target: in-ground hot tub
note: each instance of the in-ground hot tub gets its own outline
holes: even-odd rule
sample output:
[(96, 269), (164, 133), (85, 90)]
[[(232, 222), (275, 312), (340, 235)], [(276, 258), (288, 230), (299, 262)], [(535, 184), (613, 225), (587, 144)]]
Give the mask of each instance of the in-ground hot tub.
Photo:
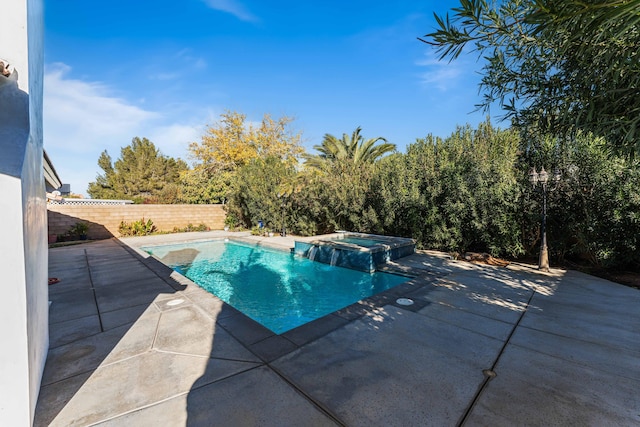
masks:
[(413, 254), (415, 250), (415, 243), (413, 239), (398, 237), (346, 232), (340, 232), (332, 234), (317, 236), (308, 239), (295, 241), (294, 251), (296, 255), (302, 256), (318, 262), (373, 273), (378, 265)]

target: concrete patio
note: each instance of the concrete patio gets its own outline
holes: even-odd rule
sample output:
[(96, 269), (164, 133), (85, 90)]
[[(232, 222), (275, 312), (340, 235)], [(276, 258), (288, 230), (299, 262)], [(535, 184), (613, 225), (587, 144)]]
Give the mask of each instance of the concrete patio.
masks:
[[(50, 348), (36, 412), (35, 426), (183, 426), (373, 426), (448, 426), (463, 425), (511, 426), (515, 425), (638, 426), (640, 421), (640, 291), (573, 271), (553, 270), (548, 274), (520, 264), (502, 268), (452, 261), (437, 252), (423, 252), (398, 260), (391, 267), (417, 276), (405, 284), (278, 336), (148, 256), (142, 256), (134, 247), (162, 241), (223, 237), (234, 233), (212, 232), (123, 239), (127, 244), (114, 239), (49, 250), (49, 275), (61, 280), (50, 288)], [(244, 237), (271, 246), (292, 247), (293, 239)], [(409, 307), (396, 304), (397, 297), (411, 298), (416, 303)]]

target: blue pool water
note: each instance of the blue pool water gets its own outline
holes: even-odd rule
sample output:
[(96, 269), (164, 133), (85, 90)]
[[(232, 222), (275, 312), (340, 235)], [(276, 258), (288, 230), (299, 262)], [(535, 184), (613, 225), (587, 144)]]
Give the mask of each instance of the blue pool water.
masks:
[(352, 244), (365, 247), (370, 247), (384, 243), (383, 241), (371, 239), (354, 237), (345, 237), (337, 239), (332, 239), (332, 241), (341, 243), (339, 242)]
[(406, 277), (378, 272), (372, 274), (315, 262), (288, 253), (235, 242), (212, 241), (196, 243), (141, 248), (229, 304), (274, 332), (279, 334), (335, 311), (362, 299), (393, 287), (408, 280)]

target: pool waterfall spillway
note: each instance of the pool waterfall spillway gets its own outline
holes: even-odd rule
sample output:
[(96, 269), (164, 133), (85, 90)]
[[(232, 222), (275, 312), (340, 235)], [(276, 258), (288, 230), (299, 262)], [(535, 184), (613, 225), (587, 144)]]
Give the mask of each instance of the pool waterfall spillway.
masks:
[(314, 262), (318, 247), (314, 246), (308, 250), (307, 255), (308, 259), (309, 259)]
[(335, 233), (327, 235), (318, 236), (308, 239), (295, 241), (294, 253), (299, 256), (305, 257), (310, 260), (327, 264), (371, 273), (376, 271), (377, 266), (393, 260), (413, 254), (415, 250), (415, 240), (407, 238), (375, 235), (359, 233)]
[(330, 263), (331, 266), (335, 266), (337, 262), (340, 253), (340, 249), (338, 249), (334, 248), (332, 252)]

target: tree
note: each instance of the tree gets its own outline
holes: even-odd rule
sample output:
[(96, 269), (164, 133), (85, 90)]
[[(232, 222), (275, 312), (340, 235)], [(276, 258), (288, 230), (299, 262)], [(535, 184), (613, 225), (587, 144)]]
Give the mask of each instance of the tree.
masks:
[(230, 195), (228, 207), (228, 213), (234, 217), (243, 225), (247, 227), (256, 226), (262, 220), (269, 229), (278, 229), (282, 226), (283, 216), (287, 214), (287, 206), (282, 204), (289, 202), (282, 199), (283, 194), (292, 187), (296, 172), (294, 167), (273, 156), (254, 159), (238, 170), (233, 186), (234, 190)]
[(301, 132), (294, 132), (289, 126), (295, 119), (285, 116), (275, 120), (269, 114), (265, 114), (259, 126), (255, 127), (249, 126), (249, 140), (252, 141), (257, 151), (257, 155), (262, 158), (273, 157), (279, 159), (289, 166), (293, 166), (297, 165), (299, 157), (304, 153), (304, 149), (300, 146)]
[(272, 157), (292, 166), (296, 165), (304, 150), (300, 145), (301, 134), (291, 129), (292, 118), (285, 116), (275, 120), (267, 113), (258, 126), (246, 124), (246, 115), (237, 112), (227, 111), (221, 115), (220, 121), (207, 128), (199, 143), (193, 143), (188, 147), (195, 162), (193, 170), (183, 176), (185, 199), (191, 203), (211, 203), (230, 199), (233, 190), (231, 184), (237, 171), (256, 159)]
[(495, 255), (518, 255), (523, 253), (519, 230), (519, 202), (521, 193), (517, 179), (520, 174), (515, 167), (518, 153), (519, 138), (517, 132), (493, 128), (488, 121), (473, 129), (469, 126), (460, 127), (450, 136), (444, 139), (428, 136), (408, 146), (407, 153), (390, 156), (381, 161), (371, 186), (376, 193), (371, 199), (380, 220), (380, 233), (413, 237), (420, 247), (461, 252), (469, 250), (485, 251)]
[[(355, 165), (362, 163), (373, 163), (387, 153), (394, 151), (396, 148), (395, 144), (388, 143), (386, 139), (381, 137), (366, 139), (360, 134), (362, 128), (358, 127), (350, 136), (344, 133), (341, 140), (330, 134), (325, 134), (321, 145), (315, 145), (314, 148), (321, 154), (305, 156), (306, 160), (306, 165), (317, 169), (322, 169), (333, 163), (346, 161)], [(382, 144), (376, 145), (381, 140)]]
[(632, 155), (640, 152), (640, 139), (637, 133), (640, 120), (640, 27), (640, 1), (636, 0), (508, 0), (499, 3), (482, 0), (461, 0), (460, 7), (452, 9), (452, 16), (436, 17), (439, 29), (425, 36), (427, 40), (421, 40), (436, 47), (442, 58), (453, 60), (459, 56), (468, 44), (474, 44), (473, 49), (486, 59), (482, 74), (481, 88), (484, 92), (484, 98), (478, 107), (488, 109), (491, 104), (498, 102), (516, 126), (534, 128), (544, 133), (568, 136), (576, 135), (578, 131), (586, 131), (605, 138), (609, 147), (615, 151)]
[(96, 181), (89, 184), (88, 193), (93, 198), (116, 199), (131, 199), (139, 202), (147, 200), (162, 202), (159, 198), (165, 186), (177, 183), (181, 172), (187, 169), (186, 162), (162, 155), (152, 142), (147, 139), (135, 137), (130, 145), (122, 148), (120, 157), (113, 165), (111, 158), (106, 150), (99, 157), (98, 164), (104, 172), (96, 177)]
[(274, 121), (269, 114), (265, 114), (259, 126), (246, 125), (246, 115), (237, 112), (227, 111), (221, 115), (221, 120), (213, 126), (208, 126), (200, 142), (190, 144), (189, 150), (198, 163), (212, 173), (224, 170), (233, 171), (245, 165), (251, 160), (259, 157), (264, 158), (272, 156), (293, 164), (297, 162), (297, 158), (304, 152), (300, 144), (301, 135), (291, 130), (289, 126), (294, 119), (284, 116)]
[(229, 171), (224, 171), (214, 174), (209, 174), (203, 167), (198, 166), (182, 172), (180, 177), (179, 192), (179, 198), (182, 203), (193, 204), (211, 204), (224, 203), (229, 197), (228, 191), (232, 183), (235, 172)]

